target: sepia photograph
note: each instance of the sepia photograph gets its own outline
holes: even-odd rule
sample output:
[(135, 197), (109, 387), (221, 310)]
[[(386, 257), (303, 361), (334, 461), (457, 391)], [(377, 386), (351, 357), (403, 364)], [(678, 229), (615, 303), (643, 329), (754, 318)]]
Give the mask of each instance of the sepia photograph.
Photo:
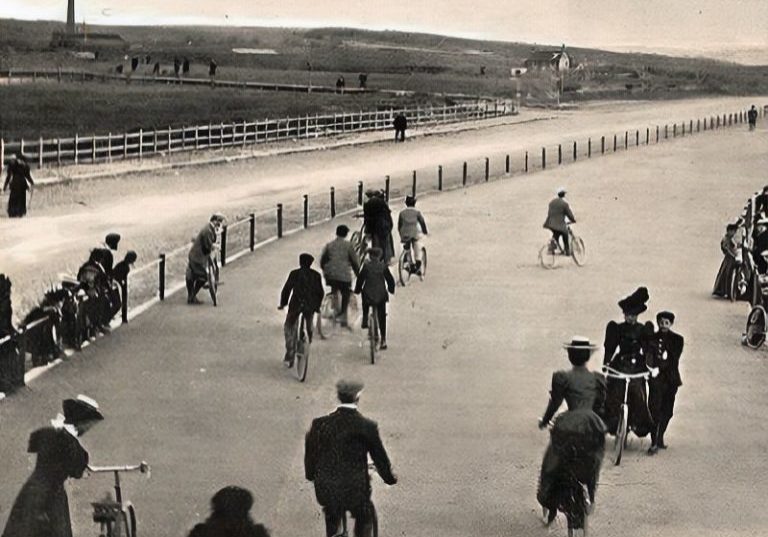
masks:
[(768, 425), (768, 87), (768, 3), (763, 0), (475, 0), (352, 0), (243, 2), (232, 0), (0, 0), (0, 537), (641, 537), (760, 536), (768, 529)]

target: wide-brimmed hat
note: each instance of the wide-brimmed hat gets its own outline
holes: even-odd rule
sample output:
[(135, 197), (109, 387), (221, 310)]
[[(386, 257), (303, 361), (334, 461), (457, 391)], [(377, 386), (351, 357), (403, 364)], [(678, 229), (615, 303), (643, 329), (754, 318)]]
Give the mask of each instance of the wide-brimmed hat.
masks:
[(618, 304), (623, 313), (633, 315), (639, 314), (647, 310), (647, 305), (645, 304), (649, 299), (649, 294), (646, 287), (639, 287), (635, 292), (619, 301)]
[(563, 348), (569, 349), (586, 350), (595, 351), (600, 347), (598, 345), (591, 343), (588, 337), (580, 336), (573, 336), (570, 342), (563, 343)]
[(105, 419), (99, 409), (98, 403), (93, 399), (81, 394), (74, 399), (67, 399), (63, 401), (62, 406), (66, 423), (75, 424), (81, 423), (86, 421), (99, 420)]

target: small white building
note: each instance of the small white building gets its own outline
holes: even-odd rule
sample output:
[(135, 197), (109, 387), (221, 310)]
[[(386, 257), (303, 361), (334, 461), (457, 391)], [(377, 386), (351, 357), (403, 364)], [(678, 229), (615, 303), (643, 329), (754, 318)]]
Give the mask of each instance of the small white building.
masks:
[(570, 55), (566, 52), (565, 45), (562, 45), (561, 49), (557, 50), (550, 50), (534, 51), (529, 58), (525, 60), (524, 64), (527, 69), (531, 71), (540, 70), (551, 70), (557, 72), (563, 72), (567, 71), (571, 68), (572, 62)]

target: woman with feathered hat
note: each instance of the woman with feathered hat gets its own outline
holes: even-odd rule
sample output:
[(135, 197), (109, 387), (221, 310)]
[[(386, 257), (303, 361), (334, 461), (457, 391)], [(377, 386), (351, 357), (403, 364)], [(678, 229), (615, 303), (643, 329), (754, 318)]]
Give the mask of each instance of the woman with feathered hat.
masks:
[[(638, 316), (647, 310), (646, 302), (650, 299), (647, 288), (639, 287), (635, 292), (617, 302), (624, 315), (624, 322), (618, 323), (610, 321), (606, 327), (604, 346), (605, 352), (603, 364), (623, 373), (632, 374), (647, 372), (646, 359), (650, 352), (650, 343), (654, 330), (653, 324), (649, 322), (642, 324), (638, 321)], [(645, 383), (643, 379), (634, 379), (629, 382), (628, 399), (629, 427), (639, 437), (645, 437), (650, 431), (653, 423), (648, 409)], [(610, 434), (615, 434), (618, 425), (620, 408), (624, 398), (625, 381), (608, 377), (604, 419)]]
[[(598, 346), (592, 344), (588, 338), (574, 336), (570, 342), (563, 345), (573, 366), (570, 370), (557, 371), (552, 375), (551, 396), (546, 410), (539, 423), (539, 429), (545, 428), (565, 400), (569, 410), (558, 416), (552, 426), (551, 439), (542, 463), (537, 499), (542, 506), (548, 524), (554, 520), (560, 500), (560, 494), (568, 492), (560, 488), (572, 475), (587, 486), (590, 504), (594, 504), (596, 487), (603, 456), (606, 428), (600, 416), (606, 393), (606, 381), (602, 374), (590, 371), (586, 364)], [(575, 521), (576, 528), (583, 527), (583, 521)]]

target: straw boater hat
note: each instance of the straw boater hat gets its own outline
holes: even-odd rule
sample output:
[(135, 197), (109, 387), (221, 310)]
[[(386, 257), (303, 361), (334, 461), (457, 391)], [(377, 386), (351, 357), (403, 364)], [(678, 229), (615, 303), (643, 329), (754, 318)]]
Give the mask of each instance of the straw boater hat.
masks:
[(596, 351), (599, 347), (598, 345), (591, 343), (588, 337), (580, 336), (573, 336), (571, 341), (563, 344), (563, 348), (567, 349), (584, 350)]

